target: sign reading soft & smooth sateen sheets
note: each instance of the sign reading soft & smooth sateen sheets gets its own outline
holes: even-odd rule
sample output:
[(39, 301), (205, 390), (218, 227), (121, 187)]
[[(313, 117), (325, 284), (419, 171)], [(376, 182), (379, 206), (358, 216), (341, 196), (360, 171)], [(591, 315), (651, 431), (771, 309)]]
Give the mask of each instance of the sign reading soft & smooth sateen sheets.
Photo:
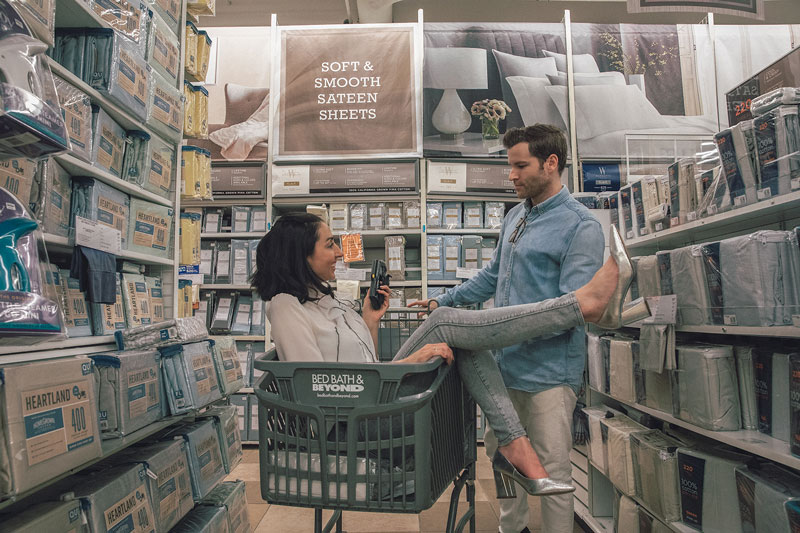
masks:
[(420, 132), (418, 127), (419, 73), (415, 41), (418, 28), (414, 25), (284, 28), (279, 30), (280, 61), (277, 73), (279, 92), (276, 108), (274, 154), (276, 160), (304, 160), (421, 155)]

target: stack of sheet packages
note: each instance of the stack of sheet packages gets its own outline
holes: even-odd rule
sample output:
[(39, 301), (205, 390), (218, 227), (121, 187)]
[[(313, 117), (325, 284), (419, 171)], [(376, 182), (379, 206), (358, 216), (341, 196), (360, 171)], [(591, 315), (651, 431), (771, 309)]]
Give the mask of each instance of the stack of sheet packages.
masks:
[(668, 435), (657, 429), (649, 429), (619, 411), (603, 405), (584, 408), (590, 427), (589, 457), (592, 465), (613, 483), (616, 495), (614, 513), (616, 531), (629, 533), (674, 531), (670, 523), (679, 522), (703, 532), (716, 533), (767, 532), (792, 533), (800, 503), (800, 477), (790, 470), (724, 447), (683, 434)]
[[(137, 444), (107, 458), (37, 493), (37, 504), (26, 510), (15, 509), (13, 516), (0, 517), (4, 531), (29, 531), (33, 523), (38, 531), (116, 531), (171, 531), (206, 531), (197, 524), (224, 522), (223, 531), (250, 532), (243, 482), (221, 483), (241, 461), (242, 452), (236, 407), (227, 405), (209, 406), (242, 388), (242, 374), (232, 338), (209, 339), (205, 325), (194, 317), (167, 321), (116, 331), (119, 351), (0, 367), (0, 408), (5, 425), (0, 426), (0, 499), (10, 498), (104, 455), (101, 441), (133, 436), (142, 431), (152, 434)], [(174, 417), (194, 412), (191, 423)], [(153, 434), (153, 424), (162, 424), (166, 429)], [(62, 523), (75, 524), (64, 530)]]
[(668, 168), (667, 176), (646, 176), (620, 189), (618, 201), (622, 234), (629, 239), (636, 238), (722, 212), (800, 190), (800, 119), (798, 113), (800, 101), (800, 88), (784, 87), (769, 92), (753, 100), (751, 106), (753, 119), (743, 121), (716, 134), (714, 138), (717, 149), (679, 160)]

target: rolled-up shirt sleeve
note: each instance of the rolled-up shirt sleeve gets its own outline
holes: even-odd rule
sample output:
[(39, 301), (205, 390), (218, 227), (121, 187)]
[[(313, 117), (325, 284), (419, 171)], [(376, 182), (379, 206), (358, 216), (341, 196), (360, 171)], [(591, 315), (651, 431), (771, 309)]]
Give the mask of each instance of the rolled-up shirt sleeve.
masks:
[(286, 294), (277, 294), (267, 305), (267, 318), (270, 324), (270, 333), (281, 361), (300, 362), (325, 361), (316, 340), (316, 336), (308, 315), (296, 297)]

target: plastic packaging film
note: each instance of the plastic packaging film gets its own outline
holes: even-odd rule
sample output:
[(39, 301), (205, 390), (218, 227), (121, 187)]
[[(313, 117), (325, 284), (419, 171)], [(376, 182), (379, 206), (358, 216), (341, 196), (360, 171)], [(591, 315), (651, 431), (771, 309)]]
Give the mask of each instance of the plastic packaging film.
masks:
[(80, 283), (78, 279), (70, 277), (68, 269), (63, 269), (59, 271), (59, 278), (62, 288), (63, 300), (64, 304), (63, 308), (66, 321), (67, 332), (70, 337), (83, 337), (92, 335), (92, 326), (90, 322), (89, 311), (85, 293), (80, 288)]
[(171, 531), (171, 533), (215, 533), (228, 531), (229, 527), (227, 515), (225, 508), (219, 507), (200, 505), (191, 510)]
[(443, 227), (444, 220), (443, 213), (443, 202), (428, 202), (426, 205), (426, 222), (427, 228), (434, 229), (438, 229)]
[(497, 229), (501, 227), (505, 214), (505, 204), (502, 202), (485, 202), (485, 214), (484, 219), (485, 227), (491, 229)]
[(183, 123), (184, 99), (183, 92), (173, 86), (158, 72), (151, 72), (151, 81), (146, 124), (168, 139), (179, 142), (183, 131)]
[(438, 280), (444, 279), (444, 260), (443, 235), (426, 235), (427, 257), (427, 273), (429, 279)]
[[(54, 80), (59, 102), (69, 136), (71, 152), (81, 158), (90, 161), (92, 152), (92, 110), (90, 98), (82, 91), (76, 88), (58, 76), (54, 76)], [(32, 5), (36, 2), (25, 2), (26, 5)]]
[(604, 405), (598, 405), (584, 408), (583, 412), (587, 417), (589, 424), (589, 437), (588, 456), (594, 466), (604, 475), (608, 476), (608, 466), (606, 461), (607, 431), (605, 439), (603, 436), (604, 432), (601, 425), (601, 420), (608, 417), (619, 416), (620, 412)]
[[(0, 391), (0, 398), (7, 420), (0, 429), (0, 495), (9, 496), (25, 491), (100, 456), (101, 452), (99, 432), (96, 421), (95, 386), (91, 360), (85, 357), (77, 357), (43, 361), (36, 361), (23, 365), (10, 365), (2, 368), (4, 385)], [(36, 421), (50, 415), (53, 410), (62, 422), (43, 425), (33, 425)], [(65, 388), (76, 390), (77, 394), (64, 395), (59, 393)], [(76, 415), (81, 424), (74, 426), (63, 422), (72, 420)], [(56, 397), (54, 402), (42, 402), (43, 397)], [(50, 442), (50, 446), (40, 447), (36, 442)]]
[(2, 1), (0, 8), (2, 14), (4, 39), (14, 39), (18, 44), (13, 46), (3, 56), (3, 80), (0, 84), (0, 101), (2, 105), (0, 112), (0, 124), (2, 131), (0, 135), (0, 158), (27, 157), (36, 159), (68, 149), (69, 145), (67, 130), (61, 114), (50, 68), (44, 58), (48, 44), (32, 36), (20, 13), (29, 18), (35, 18), (32, 11), (17, 3), (12, 5)]
[(174, 85), (177, 85), (180, 62), (180, 44), (177, 36), (156, 10), (149, 19), (147, 39), (147, 51), (146, 58), (150, 66)]
[(455, 235), (445, 235), (443, 239), (444, 273), (444, 279), (456, 279), (457, 271), (461, 254), (461, 236)]
[(631, 446), (637, 493), (649, 510), (666, 523), (680, 520), (681, 515), (677, 451), (681, 443), (657, 430), (633, 433), (631, 439)]
[(91, 0), (92, 9), (113, 29), (137, 44), (139, 52), (143, 54), (146, 38), (146, 25), (147, 9), (145, 5), (138, 0)]
[(702, 345), (677, 345), (678, 368), (676, 372), (677, 390), (677, 397), (680, 408), (679, 418), (697, 426), (713, 431), (734, 431), (741, 428), (738, 383), (732, 346)]
[(384, 237), (385, 245), (385, 255), (388, 273), (394, 281), (402, 281), (406, 279), (405, 272), (406, 268), (405, 259), (405, 248), (406, 242), (405, 237), (401, 236)]
[(484, 227), (484, 207), (482, 202), (464, 202), (464, 228), (474, 228), (476, 229)]
[(208, 332), (205, 324), (201, 319), (194, 317), (187, 317), (168, 320), (158, 323), (126, 329), (115, 334), (118, 348), (126, 350), (150, 347), (158, 348), (175, 344), (199, 341), (208, 337)]
[(187, 11), (195, 16), (202, 15), (215, 16), (215, 0), (189, 0), (187, 3)]
[(403, 201), (403, 212), (406, 228), (411, 229), (417, 229), (421, 227), (421, 215), (420, 204), (417, 200)]
[(130, 222), (128, 228), (127, 249), (153, 256), (167, 258), (170, 250), (173, 221), (173, 209), (141, 199), (133, 198), (130, 204)]
[(182, 18), (181, 9), (181, 3), (176, 0), (145, 0), (148, 7), (160, 15), (162, 19), (173, 33), (173, 34), (180, 37), (180, 23)]
[(222, 445), (221, 450), (226, 473), (230, 474), (241, 462), (243, 457), (241, 438), (238, 426), (238, 419), (236, 407), (230, 405), (213, 407), (203, 413), (203, 417), (208, 417), (213, 419), (215, 428), (218, 432), (218, 436)]
[(252, 301), (250, 296), (242, 294), (237, 299), (232, 326), (231, 327), (231, 333), (235, 335), (244, 335), (249, 334), (251, 325), (252, 311)]
[(759, 432), (769, 435), (776, 439), (786, 442), (790, 441), (791, 414), (790, 387), (790, 379), (786, 378), (791, 375), (790, 355), (788, 351), (778, 350), (776, 346), (757, 346), (752, 352), (756, 403), (758, 416), (758, 428)]
[(208, 496), (211, 491), (225, 476), (225, 472), (221, 454), (221, 449), (218, 434), (211, 419), (207, 419), (174, 428), (167, 433), (167, 437), (182, 436), (188, 445), (187, 453), (189, 460), (193, 497), (195, 501), (199, 501)]
[(142, 176), (143, 180), (141, 184), (144, 189), (163, 197), (168, 198), (173, 188), (176, 169), (176, 152), (175, 147), (164, 141), (156, 135), (151, 137), (149, 144), (149, 163), (146, 169), (146, 174)]
[(102, 224), (120, 232), (122, 249), (127, 249), (127, 241), (129, 218), (130, 200), (129, 196), (93, 178), (73, 177), (72, 184), (71, 213), (74, 227), (74, 218), (79, 216)]
[(473, 235), (465, 235), (462, 237), (461, 256), (459, 262), (459, 266), (469, 269), (480, 269), (482, 266), (482, 237)]
[(222, 391), (226, 395), (235, 394), (244, 384), (242, 371), (239, 363), (234, 338), (230, 336), (221, 336), (216, 338), (213, 352)]
[(249, 242), (244, 240), (234, 239), (231, 242), (231, 283), (235, 285), (247, 285), (250, 277), (250, 252)]
[(605, 461), (610, 481), (622, 492), (629, 496), (636, 495), (633, 459), (631, 448), (631, 434), (638, 431), (642, 431), (648, 429), (623, 415), (617, 415), (612, 418), (600, 418), (601, 432), (604, 445)]
[(800, 104), (800, 88), (794, 87), (783, 87), (772, 90), (751, 100), (751, 111), (754, 116), (762, 115), (779, 106), (783, 106), (796, 105)]
[(757, 467), (736, 467), (735, 472), (742, 531), (749, 531), (777, 533), (791, 533), (792, 530), (786, 508), (786, 503), (797, 502), (797, 496), (800, 492), (800, 479), (796, 474), (772, 464), (764, 464)]
[(457, 229), (462, 227), (462, 216), (463, 204), (460, 202), (444, 202), (442, 205), (442, 227), (446, 229)]
[(181, 199), (202, 199), (203, 195), (200, 174), (201, 170), (200, 167), (199, 156), (200, 148), (193, 146), (181, 146), (181, 165), (182, 169), (181, 178)]
[(346, 231), (348, 228), (348, 208), (347, 204), (330, 204), (329, 209), (329, 214), (328, 218), (330, 227), (333, 232), (337, 232)]
[(191, 135), (197, 138), (204, 139), (208, 138), (208, 114), (209, 94), (207, 88), (200, 86), (195, 86), (193, 89), (193, 103), (194, 125)]
[(45, 162), (38, 162), (25, 158), (10, 159), (0, 160), (0, 184), (10, 193), (15, 196), (20, 203), (31, 215), (34, 219), (40, 222), (43, 191), (43, 175)]
[(385, 204), (386, 208), (386, 213), (385, 228), (391, 230), (401, 229), (405, 228), (405, 224), (403, 214), (403, 206), (402, 202), (388, 202)]
[(250, 232), (250, 222), (251, 208), (248, 206), (232, 206), (231, 211), (231, 216), (232, 232), (236, 233), (243, 232)]
[(125, 130), (118, 125), (103, 109), (97, 106), (93, 106), (93, 127), (94, 137), (92, 143), (91, 163), (117, 177), (122, 177), (123, 160), (127, 136)]
[(60, 532), (64, 531), (72, 533), (89, 533), (89, 526), (87, 522), (79, 500), (71, 499), (64, 501), (42, 502), (31, 506), (20, 512), (16, 513), (12, 516), (4, 517), (3, 530), (16, 533)]
[(758, 415), (756, 402), (755, 383), (753, 360), (753, 346), (735, 345), (734, 351), (739, 389), (741, 416), (741, 425), (742, 429), (753, 430), (758, 428)]
[(55, 14), (56, 4), (55, 0), (43, 0), (39, 1), (19, 0), (10, 0), (10, 2), (15, 8), (18, 14), (23, 18), (35, 37), (50, 46), (54, 46), (55, 34)]

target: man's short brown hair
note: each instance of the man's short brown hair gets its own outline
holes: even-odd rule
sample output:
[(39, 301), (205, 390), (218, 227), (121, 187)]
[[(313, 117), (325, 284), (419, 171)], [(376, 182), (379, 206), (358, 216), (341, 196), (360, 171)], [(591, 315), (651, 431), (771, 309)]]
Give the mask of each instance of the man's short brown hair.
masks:
[(566, 164), (567, 146), (565, 134), (557, 127), (547, 124), (538, 123), (524, 128), (512, 128), (505, 133), (503, 140), (504, 148), (509, 149), (518, 144), (524, 142), (528, 143), (529, 153), (543, 162), (551, 155), (557, 156), (559, 173), (563, 172)]

